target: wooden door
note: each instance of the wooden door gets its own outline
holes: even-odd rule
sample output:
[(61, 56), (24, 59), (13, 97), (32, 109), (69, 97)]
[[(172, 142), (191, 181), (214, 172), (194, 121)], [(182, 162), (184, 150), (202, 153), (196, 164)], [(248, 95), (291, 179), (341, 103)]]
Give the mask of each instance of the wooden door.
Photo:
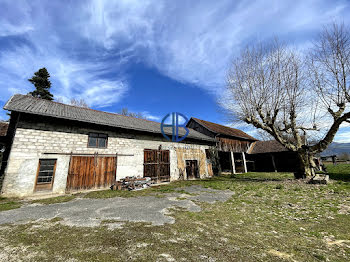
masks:
[(151, 178), (153, 182), (157, 183), (164, 182), (169, 182), (170, 180), (170, 152), (167, 150), (155, 150), (145, 149), (144, 152), (144, 177), (149, 177)]
[(70, 162), (69, 172), (68, 173), (66, 189), (68, 190), (76, 190), (98, 188), (104, 188), (109, 187), (115, 182), (116, 172), (116, 157), (109, 157), (87, 156), (72, 156)]
[(196, 160), (186, 160), (186, 169), (187, 179), (192, 179), (199, 178), (198, 165), (198, 161)]

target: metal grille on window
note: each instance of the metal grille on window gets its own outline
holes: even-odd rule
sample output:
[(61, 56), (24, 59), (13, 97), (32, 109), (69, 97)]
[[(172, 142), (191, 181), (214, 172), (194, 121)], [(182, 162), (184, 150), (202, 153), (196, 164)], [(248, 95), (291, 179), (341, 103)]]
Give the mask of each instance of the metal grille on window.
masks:
[(37, 184), (50, 183), (52, 182), (52, 178), (53, 178), (56, 161), (55, 159), (41, 159), (40, 162), (40, 167), (38, 175)]

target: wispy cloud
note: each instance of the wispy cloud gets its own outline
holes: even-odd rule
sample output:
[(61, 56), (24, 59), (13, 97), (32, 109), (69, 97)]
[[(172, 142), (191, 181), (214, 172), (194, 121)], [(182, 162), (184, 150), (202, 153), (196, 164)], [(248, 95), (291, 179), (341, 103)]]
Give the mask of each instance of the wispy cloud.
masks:
[[(0, 55), (0, 86), (5, 87), (0, 94), (0, 101), (6, 101), (13, 93), (27, 93), (34, 88), (27, 80), (41, 67), (46, 67), (50, 73), (53, 85), (52, 90), (55, 97), (68, 102), (71, 98), (84, 99), (90, 106), (99, 107), (106, 107), (118, 102), (126, 93), (129, 87), (127, 80), (120, 68), (126, 61), (124, 59), (106, 60), (103, 50), (97, 57), (94, 47), (90, 47), (82, 41), (82, 37), (70, 25), (74, 24), (72, 17), (64, 15), (73, 11), (72, 9), (62, 12), (61, 17), (55, 16), (55, 6), (36, 5), (35, 2), (27, 2), (21, 7), (17, 8), (6, 2), (0, 6), (12, 16), (2, 17), (4, 26), (0, 30), (0, 46), (10, 35), (20, 38), (11, 41), (12, 45), (5, 45)], [(66, 27), (66, 31), (59, 26)]]
[(124, 48), (128, 46), (143, 57), (143, 61), (156, 68), (164, 74), (179, 81), (193, 83), (212, 91), (224, 84), (226, 71), (233, 56), (249, 41), (255, 39), (263, 39), (278, 35), (285, 38), (299, 38), (303, 34), (319, 28), (321, 24), (327, 23), (346, 13), (347, 4), (343, 1), (336, 1), (331, 3), (327, 1), (279, 1), (233, 1), (225, 0), (218, 2), (208, 1), (192, 2), (190, 6), (186, 1), (94, 1), (85, 7), (83, 12), (88, 19), (87, 23), (81, 24), (83, 36), (110, 50)]
[(350, 143), (350, 127), (343, 127), (338, 133), (334, 141), (336, 142), (345, 143)]
[(162, 118), (160, 116), (154, 115), (149, 112), (145, 111), (143, 111), (142, 114), (143, 115), (147, 118), (146, 119), (158, 122), (161, 121)]
[[(232, 58), (246, 43), (252, 40), (269, 38), (277, 35), (290, 40), (305, 41), (305, 35), (314, 30), (319, 29), (320, 25), (341, 17), (347, 19), (345, 15), (350, 8), (346, 1), (265, 1), (261, 0), (251, 1), (236, 1), (224, 0), (219, 2), (207, 1), (197, 1), (190, 4), (186, 1), (161, 1), (157, 0), (133, 1), (122, 0), (116, 1), (101, 0), (97, 1), (78, 1), (42, 2), (30, 1), (14, 6), (11, 1), (5, 1), (2, 6), (6, 13), (1, 19), (0, 35), (23, 35), (39, 53), (30, 59), (44, 64), (43, 58), (48, 57), (54, 65), (53, 70), (59, 66), (65, 67), (80, 66), (81, 72), (102, 58), (115, 56), (113, 62), (127, 62), (132, 58), (156, 68), (162, 73), (176, 80), (194, 84), (216, 93), (224, 85), (226, 72)], [(66, 90), (73, 87), (73, 83), (69, 82), (64, 86)], [(19, 52), (15, 59), (20, 63), (22, 59)], [(100, 68), (91, 66), (90, 73)], [(114, 65), (104, 62), (105, 67)]]
[[(277, 36), (300, 47), (305, 47), (321, 25), (336, 20), (342, 20), (346, 23), (350, 23), (350, 3), (345, 0), (328, 1), (300, 0), (280, 1), (276, 0), (206, 1), (125, 0), (57, 1), (21, 1), (21, 5), (9, 0), (3, 0), (0, 4), (1, 16), (0, 25), (0, 101), (5, 102), (12, 93), (27, 93), (33, 86), (26, 80), (41, 67), (46, 66), (51, 74), (55, 96), (66, 101), (72, 97), (85, 99), (92, 107), (104, 107), (118, 103), (131, 87), (128, 80), (127, 67), (132, 62), (142, 63), (156, 69), (162, 74), (181, 82), (193, 84), (215, 94), (220, 94), (225, 83), (226, 73), (232, 59), (244, 45), (252, 41), (262, 40)], [(160, 120), (151, 113), (149, 119)]]

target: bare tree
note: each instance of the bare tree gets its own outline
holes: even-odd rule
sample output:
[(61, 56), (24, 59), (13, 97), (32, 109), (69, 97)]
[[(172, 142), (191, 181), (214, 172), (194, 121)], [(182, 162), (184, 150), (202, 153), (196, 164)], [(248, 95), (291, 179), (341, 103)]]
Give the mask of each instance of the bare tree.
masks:
[(118, 113), (125, 116), (135, 117), (133, 118), (147, 119), (147, 117), (143, 114), (140, 112), (130, 112), (128, 108), (122, 108), (120, 112)]
[(78, 99), (73, 98), (72, 97), (68, 103), (67, 102), (65, 103), (63, 99), (61, 98), (57, 98), (56, 101), (60, 103), (63, 103), (71, 105), (79, 107), (88, 108), (90, 108), (87, 102), (83, 99), (82, 98), (78, 100)]
[[(296, 173), (296, 178), (312, 175), (314, 164), (312, 159), (314, 155), (323, 151), (332, 141), (341, 124), (350, 119), (349, 105), (350, 101), (349, 90), (350, 49), (349, 32), (344, 26), (334, 25), (325, 29), (316, 42), (310, 54), (304, 55), (281, 44), (276, 40), (266, 45), (260, 44), (247, 47), (238, 58), (234, 60), (228, 76), (227, 92), (229, 100), (222, 102), (234, 119), (246, 122), (259, 129), (264, 130), (289, 150), (297, 152), (300, 162), (299, 172)], [(308, 137), (313, 138), (318, 135), (319, 139), (313, 144), (308, 143)]]
[(89, 106), (85, 100), (83, 99), (77, 100), (79, 99), (72, 98), (70, 101), (70, 105), (81, 107), (85, 108), (89, 108)]

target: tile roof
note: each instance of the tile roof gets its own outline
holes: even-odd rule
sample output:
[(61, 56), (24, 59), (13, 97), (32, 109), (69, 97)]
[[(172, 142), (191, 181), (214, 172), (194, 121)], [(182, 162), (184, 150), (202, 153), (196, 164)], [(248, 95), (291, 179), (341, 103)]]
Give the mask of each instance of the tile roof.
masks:
[[(148, 120), (125, 116), (118, 114), (99, 111), (91, 109), (68, 105), (60, 103), (37, 98), (27, 95), (22, 95), (16, 94), (11, 97), (9, 101), (5, 104), (4, 109), (11, 111), (19, 112), (52, 117), (63, 119), (74, 120), (89, 123), (108, 126), (148, 132), (161, 134), (160, 123)], [(213, 138), (207, 136), (192, 129), (191, 128), (188, 137), (188, 138), (214, 142)], [(167, 135), (171, 135), (173, 130), (169, 127), (164, 129)], [(184, 128), (179, 128), (179, 136), (183, 136), (186, 132)]]
[(196, 118), (191, 118), (200, 124), (204, 126), (211, 131), (217, 134), (221, 134), (229, 136), (251, 140), (256, 140), (254, 141), (258, 140), (256, 139), (242, 131), (237, 129), (225, 126), (207, 121)]
[(247, 152), (250, 154), (269, 153), (278, 152), (284, 152), (289, 150), (275, 140), (270, 140), (268, 141), (257, 141), (254, 143), (252, 145), (249, 151)]
[(6, 136), (7, 131), (9, 123), (7, 122), (0, 122), (0, 136)]

